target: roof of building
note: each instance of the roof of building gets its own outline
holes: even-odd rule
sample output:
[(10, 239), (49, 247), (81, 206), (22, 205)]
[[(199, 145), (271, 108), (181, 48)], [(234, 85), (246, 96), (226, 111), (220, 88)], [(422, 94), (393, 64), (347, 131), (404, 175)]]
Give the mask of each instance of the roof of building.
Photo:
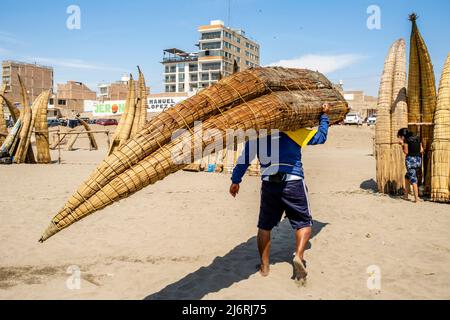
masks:
[(172, 54), (179, 55), (188, 55), (188, 53), (180, 49), (176, 48), (169, 48), (171, 49), (166, 49), (162, 51)]
[(11, 64), (23, 65), (30, 66), (34, 66), (42, 68), (44, 68), (48, 69), (53, 70), (53, 67), (42, 65), (35, 63), (29, 63), (12, 60), (4, 60), (2, 63), (2, 65)]

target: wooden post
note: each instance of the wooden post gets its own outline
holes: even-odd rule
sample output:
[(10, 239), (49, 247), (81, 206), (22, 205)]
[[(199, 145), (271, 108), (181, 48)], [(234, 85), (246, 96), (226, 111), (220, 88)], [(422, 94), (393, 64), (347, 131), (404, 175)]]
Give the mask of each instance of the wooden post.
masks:
[[(58, 164), (61, 164), (61, 146), (59, 142), (58, 145)], [(61, 141), (60, 134), (60, 130), (59, 128), (57, 132), (58, 140), (59, 141)]]
[(110, 147), (110, 142), (109, 131), (107, 131), (105, 132), (107, 136), (107, 140), (108, 148)]

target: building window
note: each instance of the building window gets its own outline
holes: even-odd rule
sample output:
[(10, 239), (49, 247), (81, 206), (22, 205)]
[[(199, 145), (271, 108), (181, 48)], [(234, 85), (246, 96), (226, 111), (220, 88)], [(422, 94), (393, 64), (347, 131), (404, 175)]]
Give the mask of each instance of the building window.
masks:
[(202, 81), (208, 81), (209, 79), (209, 74), (207, 73), (202, 73), (201, 78)]
[(178, 76), (179, 83), (180, 82), (184, 82), (185, 78), (185, 74), (184, 73), (180, 73)]
[(176, 86), (174, 85), (166, 85), (166, 92), (176, 92)]
[(165, 78), (165, 82), (168, 83), (172, 83), (176, 82), (176, 76), (174, 75), (167, 75)]
[(66, 104), (66, 100), (62, 99), (58, 99), (58, 105), (60, 105), (65, 106)]
[(212, 42), (208, 43), (203, 43), (202, 46), (202, 50), (206, 50), (219, 49), (221, 48), (221, 42)]
[(220, 80), (220, 73), (211, 73), (211, 80)]
[(178, 65), (178, 71), (180, 72), (184, 72), (185, 66), (185, 64), (181, 64), (183, 63), (179, 64)]
[(202, 33), (202, 35), (201, 39), (203, 40), (216, 39), (220, 39), (222, 34), (221, 34), (220, 30), (219, 32), (212, 32)]
[(216, 63), (206, 63), (202, 64), (202, 70), (206, 71), (211, 70), (220, 70), (221, 64), (222, 63), (218, 62)]
[(189, 72), (194, 72), (198, 71), (198, 65), (196, 64), (190, 64), (189, 67)]
[(183, 84), (179, 84), (178, 89), (179, 92), (184, 92), (185, 88), (185, 85)]
[(191, 75), (190, 77), (190, 81), (193, 82), (197, 82), (198, 80), (198, 76), (196, 73), (195, 75)]

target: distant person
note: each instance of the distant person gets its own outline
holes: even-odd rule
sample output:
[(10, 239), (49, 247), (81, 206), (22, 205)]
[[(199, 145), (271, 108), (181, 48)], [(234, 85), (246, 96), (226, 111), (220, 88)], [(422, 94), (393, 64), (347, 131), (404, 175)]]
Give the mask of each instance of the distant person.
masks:
[[(284, 211), (296, 233), (296, 250), (293, 262), (294, 268), (294, 276), (296, 280), (306, 280), (307, 273), (304, 252), (311, 235), (313, 221), (309, 204), (308, 193), (304, 180), (304, 173), (301, 158), (301, 152), (302, 146), (324, 144), (327, 139), (329, 124), (329, 118), (327, 114), (329, 110), (329, 105), (324, 103), (319, 128), (301, 141), (295, 137), (296, 131), (293, 136), (288, 132), (257, 139), (257, 150), (251, 150), (250, 141), (246, 143), (244, 151), (234, 169), (231, 180), (230, 194), (234, 197), (239, 193), (240, 184), (245, 173), (253, 159), (257, 156), (261, 160), (262, 181), (261, 197), (257, 241), (261, 261), (260, 268), (261, 275), (265, 277), (269, 275), (271, 235), (271, 230), (278, 225)], [(279, 152), (277, 162), (271, 163), (275, 157), (271, 153), (272, 142), (278, 139)], [(264, 155), (260, 153), (262, 146), (270, 159), (269, 163), (263, 163)]]
[(421, 169), (422, 165), (422, 158), (424, 151), (423, 147), (418, 136), (415, 136), (411, 131), (406, 128), (403, 128), (398, 131), (398, 137), (400, 140), (399, 144), (402, 146), (404, 154), (406, 155), (406, 161), (405, 159), (406, 168), (404, 197), (405, 200), (409, 200), (409, 196), (411, 187), (412, 184), (414, 196), (414, 202), (416, 203), (420, 200), (419, 195), (418, 182), (417, 171)]

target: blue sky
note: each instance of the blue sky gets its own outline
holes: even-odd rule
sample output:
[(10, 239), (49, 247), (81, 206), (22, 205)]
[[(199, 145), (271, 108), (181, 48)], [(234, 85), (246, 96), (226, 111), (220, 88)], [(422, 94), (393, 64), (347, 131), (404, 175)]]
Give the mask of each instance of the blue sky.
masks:
[[(82, 81), (94, 89), (99, 82), (118, 80), (124, 72), (136, 72), (136, 65), (140, 65), (153, 92), (162, 92), (162, 49), (176, 47), (189, 51), (197, 49), (194, 45), (198, 39), (197, 25), (208, 24), (210, 20), (221, 19), (233, 27), (243, 29), (261, 45), (261, 63), (266, 66), (283, 60), (283, 64), (316, 68), (325, 73), (333, 81), (344, 80), (345, 90), (362, 89), (376, 96), (384, 59), (389, 47), (396, 39), (403, 37), (409, 44), (410, 22), (406, 19), (409, 13), (415, 11), (420, 17), (418, 24), (428, 46), (435, 67), (436, 79), (440, 77), (444, 61), (450, 51), (450, 18), (450, 0), (421, 1), (417, 0), (364, 0), (342, 1), (330, 0), (314, 1), (292, 0), (263, 1), (259, 0), (231, 0), (231, 21), (228, 21), (228, 0), (151, 1), (137, 0), (124, 1), (114, 0), (42, 0), (38, 1), (12, 0), (2, 0), (0, 11), (0, 60), (9, 59), (40, 63), (53, 66), (55, 70), (55, 83), (71, 80)], [(74, 4), (81, 8), (81, 30), (66, 29), (67, 7)], [(368, 15), (366, 11), (369, 5), (378, 5), (381, 10), (381, 30), (369, 30), (366, 26)]]

